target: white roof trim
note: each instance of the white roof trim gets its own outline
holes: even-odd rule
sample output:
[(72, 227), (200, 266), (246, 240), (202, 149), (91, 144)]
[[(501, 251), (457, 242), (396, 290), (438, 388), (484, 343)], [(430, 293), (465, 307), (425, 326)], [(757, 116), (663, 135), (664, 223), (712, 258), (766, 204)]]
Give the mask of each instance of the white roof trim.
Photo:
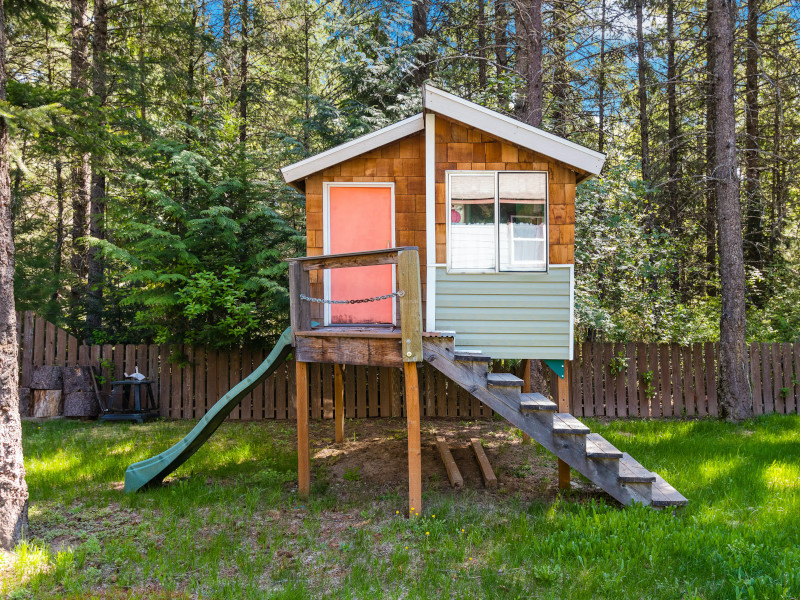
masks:
[(599, 175), (606, 158), (604, 154), (595, 151), (466, 100), (426, 84), (423, 88), (423, 108), (456, 120), (528, 149), (552, 158), (595, 175)]
[(424, 129), (424, 121), (422, 112), (413, 116), (335, 147), (331, 149), (282, 168), (281, 172), (286, 182), (291, 183), (297, 181), (331, 166), (335, 165), (380, 147)]

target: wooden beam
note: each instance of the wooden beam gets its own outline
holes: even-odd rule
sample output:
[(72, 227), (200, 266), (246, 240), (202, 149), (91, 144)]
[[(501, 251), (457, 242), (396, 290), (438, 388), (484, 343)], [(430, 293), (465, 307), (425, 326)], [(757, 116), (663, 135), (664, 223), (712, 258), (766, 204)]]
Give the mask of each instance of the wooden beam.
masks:
[(497, 479), (490, 464), (479, 439), (475, 438), (471, 438), (471, 446), (474, 452), (484, 480), (485, 486), (488, 488), (497, 488)]
[[(564, 377), (557, 380), (557, 396), (558, 412), (563, 413), (570, 413), (570, 386), (572, 366), (570, 361), (564, 361)], [(569, 489), (571, 486), (570, 479), (571, 477), (569, 465), (560, 459), (558, 461), (558, 481), (559, 489)]]
[[(523, 371), (522, 376), (523, 382), (522, 389), (522, 393), (531, 393), (531, 359), (526, 359), (522, 361), (522, 367)], [(523, 444), (530, 444), (532, 440), (530, 436), (524, 432), (522, 438)]]
[(418, 376), (416, 363), (403, 363), (404, 372), (408, 438), (409, 490), (409, 516), (419, 516), (422, 512), (422, 488), (421, 465), (420, 405)]
[(402, 365), (401, 348), (400, 338), (383, 338), (317, 337), (308, 337), (297, 335), (295, 339), (295, 354), (297, 359), (304, 362), (313, 362), (337, 364), (392, 367), (398, 367)]
[(301, 264), (304, 271), (323, 269), (389, 264), (397, 264), (399, 252), (405, 250), (417, 250), (416, 246), (410, 247), (400, 247), (352, 253), (331, 254), (287, 259), (290, 264), (297, 263)]
[(309, 410), (308, 387), (308, 372), (307, 363), (300, 361), (296, 361), (296, 390), (298, 453), (298, 496), (306, 499), (310, 493), (310, 471), (309, 448)]
[(463, 487), (463, 478), (453, 458), (452, 454), (448, 445), (442, 437), (437, 437), (436, 442), (437, 448), (447, 473), (448, 477), (453, 488), (459, 489)]
[(334, 364), (334, 410), (335, 432), (335, 443), (342, 443), (344, 438), (344, 396), (343, 373), (342, 365), (338, 364)]

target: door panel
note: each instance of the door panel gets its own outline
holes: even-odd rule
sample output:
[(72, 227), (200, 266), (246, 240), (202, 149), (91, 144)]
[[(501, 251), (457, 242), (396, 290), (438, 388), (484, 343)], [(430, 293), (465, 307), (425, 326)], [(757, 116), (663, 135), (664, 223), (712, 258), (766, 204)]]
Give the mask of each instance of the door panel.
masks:
[[(393, 247), (392, 212), (392, 191), (390, 186), (375, 187), (359, 186), (348, 187), (330, 186), (329, 191), (329, 250), (332, 254), (358, 252)], [(359, 299), (383, 295), (393, 291), (393, 265), (377, 265), (375, 266), (334, 269), (329, 271), (330, 299)], [(330, 306), (330, 323), (335, 324), (393, 323), (393, 303), (391, 299), (381, 301), (358, 304), (335, 304)]]

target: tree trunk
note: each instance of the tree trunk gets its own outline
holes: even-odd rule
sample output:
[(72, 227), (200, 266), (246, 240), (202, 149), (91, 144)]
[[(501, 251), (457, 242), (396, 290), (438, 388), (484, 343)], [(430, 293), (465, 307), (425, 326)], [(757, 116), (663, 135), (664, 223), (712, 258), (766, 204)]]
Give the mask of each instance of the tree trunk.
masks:
[(760, 270), (764, 268), (762, 250), (764, 246), (763, 199), (760, 192), (760, 155), (759, 140), (760, 136), (759, 117), (759, 54), (758, 23), (760, 7), (760, 0), (748, 0), (746, 56), (745, 67), (746, 74), (745, 85), (745, 122), (746, 126), (745, 145), (745, 244), (744, 253), (748, 264)]
[(542, 63), (543, 49), (543, 33), (542, 0), (529, 0), (525, 6), (525, 15), (527, 35), (527, 105), (526, 122), (533, 126), (537, 127), (541, 125), (543, 117), (543, 67)]
[(245, 144), (247, 137), (247, 120), (248, 98), (248, 13), (249, 9), (248, 4), (248, 0), (242, 0), (240, 9), (241, 33), (240, 79), (239, 104), (240, 109), (239, 140), (241, 144)]
[[(87, 236), (87, 213), (90, 195), (90, 155), (82, 150), (72, 170), (72, 184), (73, 188), (72, 203), (72, 229), (71, 234), (73, 246), (70, 267), (78, 280), (71, 291), (72, 317), (76, 319), (85, 290), (86, 266), (86, 244), (81, 240)], [(88, 52), (89, 26), (87, 15), (87, 0), (71, 0), (71, 64), (70, 85), (79, 97), (88, 95), (88, 77), (89, 73)]]
[(222, 45), (220, 51), (222, 57), (221, 64), (223, 87), (230, 98), (231, 88), (231, 84), (230, 80), (231, 76), (230, 54), (229, 50), (231, 46), (231, 4), (232, 0), (222, 0), (223, 25), (222, 34)]
[(486, 57), (486, 27), (485, 4), (485, 0), (478, 0), (478, 47), (477, 51), (478, 61), (478, 80), (479, 88), (482, 92), (486, 91), (487, 80)]
[[(414, 42), (419, 42), (428, 35), (428, 17), (430, 0), (412, 0), (412, 31)], [(429, 58), (427, 52), (420, 52), (417, 56), (418, 64), (414, 72), (414, 82), (418, 88), (429, 78), (429, 69), (428, 62)]]
[(553, 40), (554, 69), (552, 94), (553, 98), (553, 131), (558, 135), (567, 136), (567, 97), (569, 86), (568, 74), (567, 31), (567, 4), (565, 0), (555, 0), (553, 4), (554, 35)]
[(607, 10), (606, 0), (602, 0), (601, 9), (601, 29), (600, 52), (599, 60), (600, 70), (598, 80), (598, 149), (600, 153), (604, 152), (605, 142), (605, 101), (606, 79), (605, 67), (606, 51), (606, 8)]
[[(93, 58), (93, 94), (98, 103), (97, 108), (101, 113), (100, 126), (104, 125), (102, 114), (107, 98), (107, 84), (106, 59), (108, 32), (107, 0), (95, 0), (94, 11), (94, 33), (92, 42)], [(103, 274), (104, 267), (100, 249), (91, 244), (88, 250), (87, 328), (89, 332), (100, 329), (102, 325)], [(103, 171), (102, 152), (93, 152), (91, 161), (92, 165), (90, 207), (90, 237), (96, 240), (105, 239), (105, 229), (104, 225), (106, 196), (106, 177)]]
[(508, 36), (507, 29), (508, 25), (506, 4), (505, 0), (495, 0), (494, 7), (494, 42), (496, 65), (496, 77), (498, 88), (498, 104), (506, 110), (508, 102), (502, 83), (502, 79), (506, 76), (506, 70), (508, 63)]
[(646, 61), (645, 56), (645, 47), (643, 33), (643, 0), (635, 0), (636, 24), (637, 58), (638, 93), (641, 151), (641, 169), (643, 181), (649, 186), (651, 181), (649, 145), (649, 123), (647, 115)]
[[(678, 214), (678, 178), (680, 130), (678, 119), (677, 94), (676, 89), (677, 71), (675, 51), (676, 45), (674, 24), (675, 0), (668, 0), (667, 7), (667, 28), (668, 46), (667, 69), (668, 137), (668, 175), (667, 188), (669, 221), (674, 240), (679, 239), (681, 229)], [(673, 269), (672, 286), (674, 292), (680, 292), (681, 270), (679, 261), (679, 268)]]
[(719, 237), (719, 255), (722, 308), (720, 326), (720, 376), (721, 388), (720, 403), (728, 419), (739, 420), (753, 415), (748, 374), (748, 359), (745, 338), (745, 276), (742, 243), (741, 216), (736, 154), (736, 113), (734, 101), (735, 84), (734, 73), (734, 54), (735, 0), (712, 0), (711, 34), (714, 57), (714, 73), (716, 110), (714, 179), (716, 190)]
[(705, 150), (706, 158), (705, 213), (706, 247), (706, 259), (707, 275), (705, 281), (706, 293), (710, 296), (715, 296), (717, 291), (714, 283), (716, 270), (717, 234), (716, 211), (716, 187), (713, 176), (713, 170), (715, 162), (715, 140), (714, 136), (716, 119), (715, 58), (712, 41), (711, 24), (713, 10), (712, 5), (713, 0), (707, 0), (708, 40), (706, 46), (707, 53), (706, 108), (706, 146)]
[[(15, 305), (14, 300), (14, 243), (11, 231), (11, 196), (8, 153), (9, 140), (7, 121), (0, 117), (0, 549), (10, 550), (27, 534), (28, 522), (28, 494), (24, 469), (18, 393), (18, 372)], [(0, 100), (6, 101), (6, 48), (4, 2), (0, 0)]]
[(146, 141), (147, 137), (146, 133), (147, 129), (147, 80), (145, 46), (145, 36), (144, 11), (140, 11), (139, 15), (138, 64), (139, 85), (138, 98), (140, 112), (141, 130), (141, 135), (142, 143)]

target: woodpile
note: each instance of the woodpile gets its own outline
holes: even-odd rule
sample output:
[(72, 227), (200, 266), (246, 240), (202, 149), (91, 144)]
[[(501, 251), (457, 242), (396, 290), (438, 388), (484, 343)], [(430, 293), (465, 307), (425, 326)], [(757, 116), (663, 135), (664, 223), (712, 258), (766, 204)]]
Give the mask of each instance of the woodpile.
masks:
[(31, 379), (30, 388), (20, 388), (20, 412), (22, 417), (46, 418), (59, 416), (87, 418), (97, 416), (100, 411), (98, 401), (93, 386), (90, 367), (82, 366), (63, 367), (57, 366), (39, 366), (34, 369)]

